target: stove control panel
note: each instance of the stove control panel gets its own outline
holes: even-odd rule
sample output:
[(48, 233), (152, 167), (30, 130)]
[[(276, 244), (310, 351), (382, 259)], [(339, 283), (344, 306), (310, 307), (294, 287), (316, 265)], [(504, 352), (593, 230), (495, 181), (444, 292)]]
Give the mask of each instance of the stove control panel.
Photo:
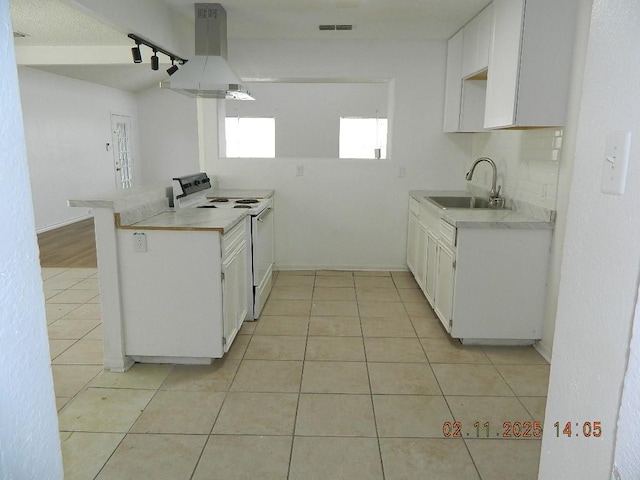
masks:
[(176, 195), (176, 198), (182, 198), (202, 190), (209, 189), (211, 188), (211, 182), (206, 173), (199, 173), (197, 174), (173, 178), (174, 184), (174, 190), (176, 187), (176, 181), (183, 192), (180, 194)]

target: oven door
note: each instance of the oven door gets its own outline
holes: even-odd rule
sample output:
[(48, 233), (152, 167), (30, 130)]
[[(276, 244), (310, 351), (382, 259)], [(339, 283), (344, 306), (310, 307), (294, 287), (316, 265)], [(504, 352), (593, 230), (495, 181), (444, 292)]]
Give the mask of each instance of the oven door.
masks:
[(253, 245), (252, 252), (254, 299), (254, 319), (259, 318), (260, 313), (270, 293), (272, 285), (272, 274), (274, 259), (274, 240), (273, 209), (269, 207), (256, 216), (252, 217), (252, 239)]

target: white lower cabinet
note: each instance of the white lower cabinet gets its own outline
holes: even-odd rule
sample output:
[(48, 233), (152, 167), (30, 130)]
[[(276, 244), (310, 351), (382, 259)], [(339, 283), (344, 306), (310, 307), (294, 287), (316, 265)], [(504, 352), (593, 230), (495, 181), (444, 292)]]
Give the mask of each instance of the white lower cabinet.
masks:
[(426, 287), (427, 271), (427, 231), (424, 225), (418, 222), (418, 230), (416, 254), (417, 260), (415, 276), (416, 280), (423, 291)]
[(518, 228), (513, 224), (480, 228), (474, 227), (456, 227), (441, 219), (440, 211), (437, 207), (420, 204), (416, 233), (409, 237), (408, 250), (419, 256), (422, 248), (425, 260), (424, 274), (419, 268), (412, 271), (425, 296), (443, 325), (452, 337), (471, 344), (529, 344), (542, 337), (548, 264), (552, 230), (547, 225), (540, 228)]
[[(124, 354), (137, 362), (154, 363), (210, 363), (212, 359), (222, 357), (231, 345), (247, 315), (247, 289), (246, 254), (247, 224), (245, 219), (223, 234), (210, 230), (172, 230), (118, 229), (117, 233), (123, 328)], [(145, 249), (136, 248), (135, 238), (144, 237)]]
[(224, 311), (224, 335), (223, 339), (224, 351), (227, 352), (240, 329), (248, 313), (247, 296), (248, 287), (246, 267), (247, 263), (246, 246), (244, 241), (231, 252), (223, 262), (222, 271), (222, 300)]
[(437, 280), (433, 304), (436, 313), (447, 331), (451, 331), (453, 319), (452, 314), (453, 304), (455, 269), (455, 253), (444, 244), (440, 244), (437, 248), (435, 271), (435, 275)]
[(419, 228), (418, 229), (419, 210), (419, 206), (417, 201), (410, 199), (410, 207), (408, 223), (407, 254), (407, 265), (410, 271), (415, 275), (417, 275), (417, 270), (418, 256), (417, 256)]
[(426, 251), (426, 273), (425, 271), (426, 278), (425, 285), (423, 289), (425, 295), (432, 305), (435, 300), (436, 282), (436, 269), (438, 242), (438, 238), (431, 232), (427, 230), (426, 233), (426, 240), (427, 244)]

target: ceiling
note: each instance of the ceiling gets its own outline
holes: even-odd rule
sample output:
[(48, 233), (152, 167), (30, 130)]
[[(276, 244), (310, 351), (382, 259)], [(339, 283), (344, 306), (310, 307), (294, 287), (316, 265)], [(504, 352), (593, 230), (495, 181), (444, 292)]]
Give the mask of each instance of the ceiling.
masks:
[[(437, 40), (448, 38), (490, 2), (490, 0), (221, 0), (228, 13), (228, 38), (269, 39)], [(13, 26), (13, 30), (28, 35), (23, 38), (15, 38), (16, 47), (105, 46), (133, 46), (125, 32), (112, 25), (105, 25), (88, 14), (77, 10), (69, 0), (10, 0)], [(47, 71), (135, 92), (153, 85), (167, 76), (163, 68), (155, 72), (147, 66), (131, 64), (114, 65), (32, 65)], [(193, 24), (194, 0), (148, 0), (169, 6), (178, 15)], [(351, 32), (319, 31), (319, 24), (353, 24)]]

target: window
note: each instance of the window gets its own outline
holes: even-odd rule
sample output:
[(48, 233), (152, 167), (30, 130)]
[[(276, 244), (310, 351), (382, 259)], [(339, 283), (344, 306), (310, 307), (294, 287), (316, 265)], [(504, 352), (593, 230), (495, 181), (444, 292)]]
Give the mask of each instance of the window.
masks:
[(275, 118), (241, 117), (226, 117), (225, 121), (226, 139), (226, 156), (240, 158), (275, 158)]
[(387, 158), (387, 118), (364, 118), (340, 117), (339, 144), (339, 158), (358, 158), (369, 159), (380, 158), (384, 159)]
[[(375, 117), (385, 119), (390, 117), (388, 106), (393, 90), (389, 81), (379, 80), (368, 82), (328, 81), (304, 81), (296, 82), (254, 82), (246, 85), (256, 100), (252, 101), (221, 102), (218, 107), (221, 117), (239, 117), (241, 123), (246, 119), (275, 119), (277, 126), (275, 133), (275, 157), (280, 158), (307, 158), (336, 159), (340, 157), (339, 148), (340, 122), (341, 117), (358, 121), (375, 121)], [(221, 120), (218, 124), (220, 131), (220, 155), (224, 157), (252, 155), (248, 153), (239, 154), (234, 145), (249, 143), (239, 140), (235, 143), (228, 141), (229, 148), (225, 152), (223, 139), (228, 136), (223, 133), (225, 122)], [(366, 154), (346, 153), (345, 157), (375, 158), (374, 142)], [(388, 134), (381, 131), (379, 137), (383, 143), (393, 133), (389, 130)], [(387, 156), (384, 151), (381, 144), (381, 158)], [(257, 140), (250, 135), (251, 144), (255, 144)], [(260, 152), (261, 157), (269, 156)]]

